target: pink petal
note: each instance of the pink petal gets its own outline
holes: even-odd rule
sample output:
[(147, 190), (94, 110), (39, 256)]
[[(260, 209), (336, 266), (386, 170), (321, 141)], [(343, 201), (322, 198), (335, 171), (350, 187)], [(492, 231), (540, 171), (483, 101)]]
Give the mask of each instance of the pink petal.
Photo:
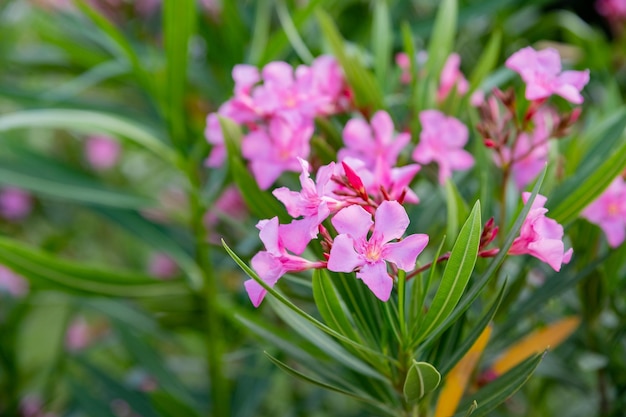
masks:
[(270, 162), (262, 161), (251, 161), (250, 168), (259, 186), (263, 190), (267, 190), (278, 178), (285, 170), (284, 166), (280, 164)]
[(626, 237), (626, 218), (622, 219), (609, 220), (603, 221), (600, 225), (606, 236), (609, 244), (612, 248), (616, 248), (621, 245), (624, 241)]
[(461, 149), (448, 153), (448, 160), (452, 169), (457, 170), (466, 170), (470, 168), (474, 165), (474, 159), (472, 155), (468, 152), (462, 149)]
[(295, 220), (288, 224), (279, 226), (280, 239), (285, 248), (297, 254), (302, 254), (311, 240), (318, 236), (318, 227), (321, 222), (315, 217), (305, 217), (305, 219)]
[(560, 270), (563, 259), (564, 249), (563, 241), (551, 239), (546, 239), (528, 243), (528, 253), (536, 257), (542, 261), (550, 265), (557, 272)]
[(275, 189), (271, 192), (277, 199), (283, 203), (287, 210), (290, 216), (296, 218), (304, 214), (301, 209), (301, 194), (297, 192), (292, 191), (285, 187), (282, 187)]
[(373, 223), (371, 215), (363, 207), (356, 205), (352, 205), (341, 210), (333, 217), (331, 221), (338, 233), (343, 234), (347, 234), (356, 240), (365, 239)]
[(343, 131), (343, 138), (345, 146), (350, 149), (362, 152), (371, 149), (373, 141), (371, 129), (367, 122), (361, 119), (350, 119), (346, 124)]
[(562, 72), (559, 76), (558, 79), (560, 83), (565, 84), (571, 85), (579, 91), (583, 89), (585, 85), (589, 82), (590, 78), (590, 73), (588, 69), (583, 71), (573, 71), (571, 70)]
[(389, 299), (393, 286), (393, 280), (387, 271), (386, 263), (383, 261), (382, 261), (371, 264), (366, 264), (361, 267), (360, 271), (356, 274), (357, 278), (361, 279), (368, 287), (372, 291), (376, 297), (385, 302)]
[(278, 86), (285, 87), (289, 86), (293, 84), (293, 70), (292, 66), (285, 62), (279, 61), (268, 63), (263, 69), (262, 72), (263, 79), (267, 84), (267, 82), (276, 84)]
[(405, 232), (409, 224), (409, 218), (404, 208), (396, 201), (384, 201), (377, 209), (375, 213), (374, 235), (381, 237), (383, 244), (394, 239), (399, 239)]
[(275, 256), (279, 256), (283, 254), (284, 251), (279, 242), (279, 224), (278, 217), (273, 217), (272, 219), (259, 221), (256, 226), (260, 231), (259, 236), (265, 247), (268, 252)]
[(330, 254), (328, 261), (327, 267), (330, 271), (339, 272), (352, 272), (357, 267), (364, 263), (363, 259), (355, 252), (354, 245), (354, 241), (348, 235), (340, 234), (334, 239)]
[(371, 120), (371, 126), (374, 132), (376, 142), (380, 145), (386, 145), (390, 143), (392, 139), (394, 132), (394, 125), (392, 120), (388, 113), (384, 111), (379, 111), (374, 114)]
[(259, 307), (265, 296), (267, 292), (262, 286), (253, 279), (249, 279), (244, 282), (244, 286), (251, 301), (254, 307)]
[(405, 271), (411, 271), (415, 266), (417, 256), (422, 252), (428, 243), (429, 239), (428, 235), (424, 234), (413, 234), (398, 242), (387, 243), (384, 247), (383, 252), (383, 258), (388, 261), (394, 263), (399, 268)]

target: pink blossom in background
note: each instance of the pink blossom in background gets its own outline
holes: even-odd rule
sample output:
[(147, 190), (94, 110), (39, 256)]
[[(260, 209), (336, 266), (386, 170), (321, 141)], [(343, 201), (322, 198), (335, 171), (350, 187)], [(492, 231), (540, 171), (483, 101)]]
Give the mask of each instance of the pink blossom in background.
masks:
[[(520, 234), (514, 241), (508, 253), (511, 255), (517, 255), (528, 254), (535, 257), (551, 266), (557, 273), (560, 269), (562, 264), (566, 264), (570, 261), (573, 251), (572, 249), (565, 250), (563, 240), (563, 227), (554, 220), (546, 217), (545, 214), (548, 210), (544, 206), (548, 198), (538, 194), (535, 199), (531, 208), (520, 230)], [(521, 195), (525, 204), (528, 200), (531, 193), (525, 192)]]
[(343, 131), (343, 140), (345, 147), (339, 150), (337, 159), (342, 160), (348, 157), (359, 159), (365, 162), (368, 167), (372, 169), (376, 166), (377, 160), (381, 160), (390, 167), (395, 165), (398, 157), (403, 148), (410, 142), (410, 134), (406, 133), (395, 133), (393, 121), (387, 112), (383, 111), (378, 111), (373, 116), (369, 125), (365, 120), (356, 118), (350, 119), (346, 124)]
[(44, 403), (38, 395), (30, 394), (23, 397), (20, 401), (19, 409), (21, 417), (57, 417), (57, 414), (50, 412), (46, 412), (44, 409)]
[(149, 260), (148, 269), (149, 273), (153, 276), (160, 279), (167, 279), (173, 277), (179, 273), (179, 268), (176, 262), (168, 255), (164, 253), (158, 252), (151, 255)]
[(159, 8), (161, 4), (161, 0), (135, 0), (135, 9), (138, 14), (145, 17), (149, 16), (155, 13)]
[(204, 219), (204, 223), (207, 228), (214, 228), (219, 223), (220, 215), (229, 217), (231, 219), (238, 221), (245, 219), (249, 213), (245, 201), (238, 188), (234, 185), (230, 185), (225, 188), (209, 210), (205, 215)]
[(0, 265), (0, 292), (5, 292), (15, 297), (21, 297), (26, 295), (29, 291), (29, 285), (27, 281), (21, 276), (14, 272), (10, 269), (4, 265)]
[(87, 322), (84, 317), (80, 316), (73, 319), (68, 328), (65, 335), (65, 345), (68, 350), (76, 352), (85, 349), (92, 341), (94, 337), (91, 327)]
[(269, 188), (284, 171), (300, 172), (301, 168), (298, 158), (307, 159), (310, 151), (310, 140), (314, 129), (312, 121), (295, 124), (281, 117), (274, 117), (269, 122), (268, 129), (260, 128), (252, 131), (245, 136), (242, 142), (242, 155), (250, 161), (250, 168), (260, 188), (265, 189)]
[[(259, 221), (257, 227), (260, 231), (260, 238), (264, 245), (266, 250), (258, 253), (252, 258), (251, 263), (253, 268), (262, 280), (272, 288), (282, 276), (288, 272), (297, 272), (315, 268), (321, 268), (325, 266), (325, 262), (318, 261), (314, 262), (288, 253), (284, 245), (279, 226), (278, 217), (271, 218), (273, 219)], [(255, 307), (259, 306), (265, 296), (267, 291), (258, 283), (252, 279), (248, 279), (244, 284), (246, 290), (251, 301)]]
[(420, 140), (412, 155), (413, 159), (418, 163), (425, 164), (435, 161), (439, 167), (439, 184), (444, 184), (446, 180), (452, 176), (452, 171), (459, 170), (466, 170), (472, 167), (474, 163), (473, 155), (463, 149), (468, 140), (469, 135), (467, 127), (456, 118), (444, 114), (436, 110), (427, 110), (420, 112), (419, 116), (422, 126), (422, 130), (420, 134)]
[(581, 71), (562, 71), (560, 55), (556, 49), (548, 48), (537, 52), (531, 47), (525, 47), (508, 58), (505, 65), (518, 73), (526, 84), (525, 98), (529, 100), (539, 100), (546, 99), (554, 94), (558, 95), (575, 104), (580, 104), (584, 101), (580, 91), (589, 81), (589, 70)]
[(397, 66), (401, 69), (401, 73), (400, 82), (403, 84), (409, 84), (411, 81), (410, 64), (410, 60), (407, 54), (402, 52), (395, 54), (395, 61)]
[(609, 20), (626, 20), (626, 0), (597, 0), (595, 4), (596, 9), (600, 15), (604, 16)]
[(117, 140), (111, 137), (102, 135), (94, 135), (86, 139), (84, 149), (87, 160), (92, 167), (97, 170), (106, 170), (111, 168), (116, 165), (119, 159), (121, 151), (121, 145)]
[(501, 167), (506, 164), (510, 166), (513, 178), (517, 186), (518, 190), (522, 190), (538, 176), (548, 162), (549, 140), (551, 134), (554, 115), (553, 109), (540, 108), (533, 117), (534, 127), (532, 132), (522, 132), (512, 144), (512, 149), (504, 146), (500, 148), (500, 152), (494, 154), (494, 160), (497, 166)]
[(24, 190), (13, 187), (8, 187), (0, 189), (0, 217), (13, 221), (21, 220), (26, 217), (31, 213), (33, 205), (33, 200), (31, 194)]
[(626, 235), (626, 183), (622, 177), (617, 177), (610, 185), (598, 198), (583, 210), (580, 216), (599, 226), (603, 231), (607, 238), (609, 245), (614, 248), (618, 247), (624, 242)]
[[(407, 272), (414, 269), (417, 257), (421, 253), (428, 243), (428, 236), (424, 234), (416, 234), (410, 235), (399, 241), (391, 242), (402, 237), (409, 224), (409, 219), (403, 207), (397, 201), (385, 201), (376, 210), (373, 222), (371, 215), (361, 206), (353, 205), (341, 210), (331, 221), (339, 235), (334, 239), (327, 265), (328, 269), (335, 272), (352, 272), (356, 270), (356, 274), (380, 300), (385, 301), (389, 299), (393, 285), (393, 280), (387, 270), (387, 261)], [(368, 240), (368, 234), (373, 225), (373, 232)]]
[(465, 95), (469, 89), (469, 83), (460, 70), (461, 57), (456, 53), (450, 54), (445, 63), (440, 76), (440, 83), (437, 92), (437, 101), (441, 102), (445, 100), (455, 87), (457, 96)]

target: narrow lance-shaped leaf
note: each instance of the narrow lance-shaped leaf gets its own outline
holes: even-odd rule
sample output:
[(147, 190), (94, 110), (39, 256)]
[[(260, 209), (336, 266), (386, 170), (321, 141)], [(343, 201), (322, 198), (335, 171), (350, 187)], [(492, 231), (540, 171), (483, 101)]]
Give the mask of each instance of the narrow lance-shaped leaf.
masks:
[(304, 374), (298, 371), (265, 352), (265, 355), (277, 366), (282, 370), (287, 373), (319, 387), (342, 394), (375, 406), (378, 409), (390, 415), (394, 415), (394, 411), (386, 406), (373, 399), (354, 393), (319, 380)]
[(183, 150), (188, 139), (186, 132), (185, 109), (185, 95), (187, 83), (187, 70), (189, 55), (188, 51), (191, 37), (194, 33), (196, 18), (196, 5), (194, 0), (164, 0), (163, 15), (164, 38), (166, 57), (166, 78), (164, 99), (165, 111), (167, 115), (170, 137), (173, 143)]
[(124, 137), (150, 151), (165, 161), (175, 166), (179, 165), (180, 161), (175, 152), (160, 139), (152, 133), (150, 128), (112, 114), (91, 111), (67, 109), (45, 109), (43, 110), (28, 110), (11, 113), (0, 116), (0, 132), (17, 129), (32, 128), (58, 128), (79, 131), (87, 133), (108, 133), (112, 135)]
[[(499, 378), (486, 385), (477, 392), (461, 403), (459, 409), (469, 409), (476, 402), (479, 407), (470, 415), (473, 417), (481, 417), (486, 415), (495, 408), (509, 398), (523, 386), (530, 377), (543, 358), (543, 354), (537, 354), (517, 366)], [(466, 415), (466, 411), (455, 414), (454, 417), (462, 417)]]
[(333, 52), (344, 70), (348, 83), (353, 88), (355, 103), (358, 107), (364, 108), (372, 112), (383, 108), (383, 95), (374, 77), (363, 65), (357, 57), (348, 53), (344, 44), (344, 41), (335, 24), (329, 15), (318, 9), (317, 16), (322, 32)]
[(464, 313), (484, 289), (489, 281), (503, 262), (509, 250), (518, 234), (521, 227), (528, 214), (545, 178), (547, 168), (545, 168), (539, 177), (524, 207), (517, 217), (506, 238), (504, 244), (497, 255), (492, 261), (487, 268), (475, 281), (473, 285), (454, 310), (426, 340), (424, 346), (434, 341), (455, 321)]
[(452, 51), (456, 32), (457, 19), (458, 9), (457, 0), (444, 0), (440, 2), (435, 21), (428, 48), (428, 60), (426, 64), (427, 72), (429, 76), (438, 78), (445, 61)]
[(446, 265), (441, 282), (436, 294), (420, 329), (420, 337), (422, 341), (434, 329), (446, 319), (458, 303), (472, 274), (477, 257), (481, 231), (480, 204), (477, 200), (468, 219), (462, 228)]
[(257, 216), (262, 219), (271, 218), (278, 215), (280, 222), (288, 222), (290, 219), (285, 209), (273, 195), (260, 189), (257, 183), (245, 166), (239, 148), (241, 141), (242, 132), (239, 126), (228, 118), (220, 117), (220, 123), (227, 149), (229, 167), (234, 180), (241, 193), (248, 208)]
[(391, 23), (389, 13), (389, 6), (387, 0), (377, 0), (374, 5), (372, 36), (372, 49), (374, 57), (374, 67), (377, 81), (379, 86), (384, 86), (388, 83), (389, 64), (393, 41), (393, 34), (391, 30)]
[(0, 237), (0, 262), (40, 285), (51, 288), (76, 291), (89, 294), (124, 297), (141, 297), (162, 296), (170, 294), (185, 294), (189, 290), (180, 282), (171, 282), (159, 281), (147, 276), (121, 272), (113, 272), (109, 270), (79, 263), (62, 260), (55, 256), (30, 247), (12, 239)]
[(230, 247), (222, 240), (222, 245), (228, 254), (240, 267), (247, 275), (261, 285), (268, 293), (274, 297), (281, 303), (297, 314), (328, 334), (343, 342), (347, 343), (364, 352), (390, 361), (396, 365), (398, 363), (394, 359), (350, 339), (339, 333), (333, 329), (325, 325), (298, 307), (281, 294), (262, 280), (246, 263), (242, 261)]
[(358, 339), (357, 333), (344, 310), (340, 299), (329, 275), (325, 270), (315, 270), (313, 276), (313, 294), (316, 305), (322, 316), (328, 325), (351, 339)]
[(477, 89), (485, 78), (495, 67), (498, 61), (502, 40), (502, 33), (499, 31), (494, 31), (483, 51), (483, 52), (469, 78), (470, 88), (470, 93)]

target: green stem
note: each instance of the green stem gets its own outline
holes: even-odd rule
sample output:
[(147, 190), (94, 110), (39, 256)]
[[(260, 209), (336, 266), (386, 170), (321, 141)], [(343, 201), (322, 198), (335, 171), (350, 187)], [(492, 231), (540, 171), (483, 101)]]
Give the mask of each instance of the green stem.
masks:
[(202, 296), (204, 307), (206, 346), (206, 357), (210, 382), (210, 389), (211, 411), (209, 415), (214, 417), (230, 415), (230, 384), (224, 373), (222, 360), (225, 350), (223, 339), (223, 324), (220, 316), (219, 305), (218, 288), (212, 265), (210, 247), (208, 240), (208, 232), (204, 225), (203, 220), (206, 209), (201, 198), (201, 183), (195, 164), (192, 163), (187, 173), (191, 187), (189, 198), (191, 213), (191, 227), (195, 238), (196, 260), (201, 269), (204, 282)]

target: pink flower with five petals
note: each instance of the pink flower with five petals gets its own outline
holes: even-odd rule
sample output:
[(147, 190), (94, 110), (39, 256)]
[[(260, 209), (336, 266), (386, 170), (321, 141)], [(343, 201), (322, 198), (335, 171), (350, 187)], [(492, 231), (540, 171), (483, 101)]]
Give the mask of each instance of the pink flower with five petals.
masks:
[(436, 110), (425, 110), (418, 115), (423, 129), (420, 134), (420, 141), (414, 150), (412, 156), (415, 161), (422, 164), (436, 162), (439, 166), (439, 183), (444, 184), (447, 179), (451, 177), (453, 170), (466, 170), (472, 167), (474, 163), (474, 159), (470, 153), (464, 150), (463, 146), (467, 143), (469, 134), (466, 126), (456, 118), (444, 114)]
[[(415, 267), (416, 259), (426, 246), (428, 242), (428, 236), (424, 234), (414, 234), (395, 242), (390, 241), (400, 239), (408, 227), (409, 219), (403, 207), (397, 201), (385, 201), (376, 210), (373, 222), (371, 215), (361, 206), (353, 205), (339, 211), (332, 220), (333, 225), (339, 234), (334, 240), (327, 266), (329, 270), (337, 272), (348, 272), (357, 271), (356, 276), (366, 284), (378, 299), (388, 301), (393, 285), (393, 280), (387, 270), (387, 261), (405, 271), (410, 271)], [(373, 224), (373, 230), (371, 236), (367, 237)]]
[(561, 61), (558, 51), (552, 48), (537, 51), (529, 46), (518, 51), (508, 58), (505, 65), (518, 73), (526, 84), (525, 98), (529, 100), (543, 100), (554, 94), (559, 95), (574, 104), (580, 104), (584, 101), (580, 91), (589, 81), (589, 70), (581, 71), (566, 71), (562, 72)]
[(617, 177), (611, 184), (598, 198), (583, 210), (581, 216), (600, 227), (604, 232), (611, 247), (615, 248), (621, 245), (624, 241), (626, 237), (626, 183), (623, 178)]
[[(514, 241), (508, 253), (511, 255), (517, 255), (528, 254), (535, 257), (548, 264), (557, 272), (560, 270), (562, 264), (569, 263), (573, 252), (571, 248), (565, 251), (563, 240), (563, 227), (553, 219), (548, 218), (544, 215), (548, 211), (544, 206), (547, 200), (545, 196), (538, 194), (535, 199), (531, 208), (520, 230), (520, 234)], [(525, 204), (528, 200), (531, 193), (526, 192), (521, 195)]]

